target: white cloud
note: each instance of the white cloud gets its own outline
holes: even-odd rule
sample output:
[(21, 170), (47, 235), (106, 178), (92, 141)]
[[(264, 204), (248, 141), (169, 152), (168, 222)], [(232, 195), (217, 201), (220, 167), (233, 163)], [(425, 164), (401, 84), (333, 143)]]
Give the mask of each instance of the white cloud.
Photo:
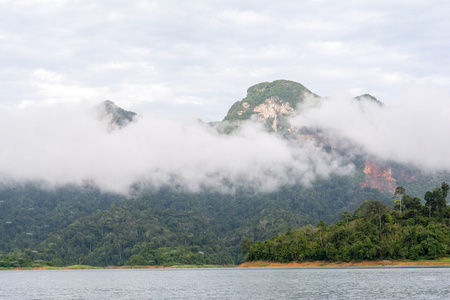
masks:
[(337, 137), (348, 139), (353, 143), (360, 146), (369, 153), (386, 160), (392, 160), (402, 163), (408, 163), (428, 171), (450, 171), (450, 157), (447, 152), (450, 147), (450, 118), (450, 108), (448, 104), (448, 96), (428, 87), (420, 86), (413, 86), (397, 100), (395, 105), (389, 105), (381, 107), (377, 104), (372, 102), (356, 102), (349, 97), (335, 96), (324, 100), (320, 106), (310, 107), (304, 107), (301, 114), (291, 121), (297, 126), (312, 126), (324, 129)]
[(228, 10), (218, 13), (217, 17), (227, 23), (227, 25), (236, 25), (240, 27), (259, 25), (263, 25), (267, 22), (270, 22), (270, 17), (261, 13), (253, 11), (243, 11), (231, 10)]
[(40, 69), (36, 70), (32, 73), (33, 75), (37, 80), (49, 82), (57, 82), (61, 81), (64, 77), (64, 75), (48, 70), (43, 69)]
[(103, 87), (90, 87), (74, 84), (64, 84), (49, 82), (40, 82), (39, 81), (31, 83), (31, 86), (37, 91), (37, 95), (41, 95), (42, 99), (40, 102), (32, 101), (37, 105), (40, 103), (44, 105), (54, 104), (59, 103), (74, 103), (92, 100), (93, 99), (99, 100), (104, 98), (107, 89)]
[(0, 151), (0, 174), (4, 178), (12, 178), (18, 180), (42, 179), (54, 183), (80, 183), (84, 180), (91, 180), (105, 189), (123, 192), (133, 183), (141, 182), (158, 187), (165, 184), (178, 184), (192, 191), (198, 191), (203, 187), (227, 192), (231, 190), (229, 184), (236, 186), (248, 185), (260, 191), (271, 191), (283, 184), (299, 183), (308, 185), (318, 176), (326, 177), (332, 173), (349, 174), (353, 171), (352, 165), (346, 165), (338, 158), (307, 141), (293, 144), (263, 130), (261, 124), (251, 123), (246, 124), (234, 135), (221, 135), (207, 126), (195, 122), (177, 121), (157, 114), (147, 115), (122, 130), (108, 133), (96, 119), (92, 111), (83, 109), (79, 106), (57, 105), (44, 107), (26, 107), (20, 110), (3, 109), (0, 116), (0, 135), (3, 139)]

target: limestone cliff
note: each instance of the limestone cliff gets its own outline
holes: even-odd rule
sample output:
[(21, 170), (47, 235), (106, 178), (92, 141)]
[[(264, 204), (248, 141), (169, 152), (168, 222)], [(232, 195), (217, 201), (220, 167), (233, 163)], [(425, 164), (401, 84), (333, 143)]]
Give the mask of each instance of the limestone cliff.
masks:
[[(321, 97), (311, 91), (301, 84), (293, 81), (285, 80), (276, 80), (272, 82), (264, 82), (256, 84), (248, 88), (246, 97), (240, 101), (235, 102), (229, 110), (223, 121), (225, 121), (225, 132), (230, 132), (236, 128), (244, 121), (254, 117), (258, 120), (266, 125), (266, 128), (274, 132), (285, 133), (291, 133), (295, 132), (294, 128), (290, 126), (287, 120), (288, 117), (297, 113), (296, 111), (298, 104), (303, 103), (305, 99), (312, 98), (320, 101)], [(383, 104), (370, 94), (365, 94), (354, 98), (357, 101), (373, 101), (381, 105)]]
[(302, 102), (307, 97), (319, 97), (300, 84), (292, 81), (284, 80), (278, 80), (270, 83), (265, 82), (254, 85), (247, 90), (247, 97), (242, 100), (235, 103), (230, 109), (224, 121), (240, 122), (248, 119), (255, 115), (258, 120), (266, 124), (267, 128), (275, 132), (281, 131), (289, 131), (290, 127), (286, 121), (287, 117), (296, 113), (296, 109), (297, 104)]
[(364, 187), (374, 188), (384, 192), (388, 192), (393, 193), (396, 187), (396, 180), (393, 176), (391, 166), (382, 167), (374, 163), (367, 159), (365, 165), (363, 172), (365, 173), (365, 182), (361, 185)]
[(278, 122), (278, 116), (282, 116), (291, 115), (295, 113), (295, 109), (291, 107), (289, 103), (284, 101), (277, 96), (273, 96), (263, 101), (265, 102), (257, 106), (253, 110), (253, 112), (258, 113), (258, 117), (260, 121), (267, 122), (273, 119), (271, 126), (273, 131), (277, 132), (278, 125), (277, 120)]

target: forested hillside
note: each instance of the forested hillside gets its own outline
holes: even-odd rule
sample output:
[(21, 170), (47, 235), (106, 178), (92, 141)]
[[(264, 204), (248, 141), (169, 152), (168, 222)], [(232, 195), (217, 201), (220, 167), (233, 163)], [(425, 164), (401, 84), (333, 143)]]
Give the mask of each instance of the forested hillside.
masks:
[(399, 198), (394, 206), (389, 206), (382, 202), (373, 200), (364, 202), (353, 214), (345, 213), (341, 216), (343, 220), (328, 226), (323, 220), (319, 221), (317, 226), (308, 225), (298, 229), (288, 229), (285, 233), (279, 234), (263, 242), (259, 241), (254, 242), (250, 239), (245, 239), (240, 246), (248, 261), (262, 260), (284, 262), (311, 260), (323, 260), (338, 261), (388, 259), (436, 259), (450, 254), (450, 209), (446, 203), (449, 187), (448, 183), (443, 183), (440, 187), (426, 193), (424, 197), (424, 206), (419, 198), (404, 194), (404, 189), (399, 187)]
[(238, 246), (244, 236), (256, 240), (264, 240), (289, 228), (313, 223), (321, 219), (334, 223), (343, 212), (355, 210), (364, 200), (377, 199), (390, 204), (392, 196), (383, 194), (374, 189), (363, 188), (351, 177), (336, 177), (317, 180), (312, 187), (287, 186), (274, 193), (260, 193), (243, 189), (233, 194), (223, 194), (215, 192), (191, 193), (168, 187), (157, 191), (142, 191), (133, 198), (126, 199), (122, 196), (104, 193), (92, 187), (79, 188), (68, 186), (52, 190), (44, 190), (32, 184), (2, 190), (1, 228), (1, 254), (13, 253), (9, 261), (16, 261), (20, 257), (30, 263), (41, 260), (54, 265), (87, 264), (102, 266), (110, 265), (143, 264), (151, 265), (181, 263), (235, 264), (244, 261)]
[(77, 220), (81, 218), (92, 214), (99, 210), (105, 210), (110, 208), (111, 204), (115, 203), (119, 204), (125, 202), (126, 198), (121, 195), (110, 193), (101, 192), (98, 188), (90, 186), (82, 187), (71, 185), (67, 185), (55, 188), (49, 186), (42, 183), (13, 183), (5, 184), (0, 187), (0, 251), (5, 252), (9, 252), (18, 249), (22, 249), (33, 248), (37, 246), (51, 234), (65, 228)]

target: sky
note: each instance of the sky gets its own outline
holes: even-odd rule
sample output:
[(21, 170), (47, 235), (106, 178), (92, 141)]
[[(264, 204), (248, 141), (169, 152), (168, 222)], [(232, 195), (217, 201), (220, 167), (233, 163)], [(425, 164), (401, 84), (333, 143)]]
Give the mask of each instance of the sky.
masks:
[[(366, 152), (382, 159), (412, 164), (426, 171), (450, 171), (450, 101), (450, 57), (447, 51), (450, 47), (450, 2), (446, 1), (195, 1), (104, 1), (0, 0), (0, 182), (42, 179), (55, 184), (92, 182), (108, 190), (127, 192), (130, 185), (137, 182), (157, 187), (173, 183), (195, 192), (205, 188), (232, 193), (230, 186), (246, 185), (262, 191), (272, 191), (284, 184), (302, 184), (308, 187), (319, 176), (354, 174), (355, 165), (334, 153), (329, 153), (311, 141), (291, 142), (264, 131), (261, 124), (249, 122), (231, 135), (222, 135), (195, 120), (221, 121), (233, 103), (244, 98), (249, 87), (260, 82), (284, 79), (300, 82), (317, 95), (326, 96), (319, 106), (305, 102), (291, 122), (294, 127), (311, 126), (323, 129), (338, 141), (350, 142)], [(139, 119), (122, 130), (111, 132), (96, 118), (94, 107), (108, 99), (121, 107), (139, 113)], [(382, 108), (366, 102), (356, 103), (351, 97), (369, 92), (387, 105)]]
[(81, 103), (92, 106), (108, 99), (125, 108), (140, 113), (154, 111), (176, 117), (200, 118), (206, 121), (222, 120), (233, 103), (245, 98), (247, 88), (259, 82), (285, 79), (300, 82), (316, 94), (327, 96), (338, 91), (345, 91), (353, 95), (369, 93), (386, 103), (393, 103), (412, 86), (430, 86), (447, 93), (450, 89), (450, 58), (448, 54), (450, 43), (450, 1), (405, 0), (391, 1), (272, 1), (198, 1), (132, 1), (0, 0), (0, 107), (48, 106), (63, 103)]

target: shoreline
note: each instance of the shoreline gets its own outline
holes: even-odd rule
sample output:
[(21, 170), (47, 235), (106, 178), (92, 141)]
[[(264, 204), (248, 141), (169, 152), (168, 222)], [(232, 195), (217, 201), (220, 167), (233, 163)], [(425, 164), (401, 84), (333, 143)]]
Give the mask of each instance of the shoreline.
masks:
[(135, 266), (112, 266), (100, 267), (84, 265), (72, 265), (74, 266), (58, 267), (47, 266), (35, 267), (18, 267), (4, 268), (0, 268), (0, 271), (7, 271), (30, 270), (91, 270), (100, 269), (104, 270), (109, 269), (165, 269), (190, 268), (231, 268), (238, 267), (235, 265), (177, 265), (167, 266), (159, 265), (147, 266), (143, 265)]
[(287, 263), (264, 261), (257, 261), (247, 262), (237, 265), (183, 265), (161, 266), (113, 266), (99, 267), (83, 265), (77, 265), (62, 267), (24, 267), (0, 268), (0, 271), (33, 270), (83, 270), (106, 269), (164, 269), (187, 268), (327, 268), (337, 268), (341, 267), (345, 268), (358, 267), (450, 267), (450, 260), (448, 259), (434, 260), (404, 261), (386, 260), (370, 261), (366, 260), (358, 262), (354, 261), (346, 262), (318, 261), (292, 262)]
[(310, 268), (331, 267), (335, 268), (342, 267), (450, 267), (450, 261), (393, 261), (389, 260), (369, 261), (365, 260), (360, 262), (353, 261), (349, 262), (316, 261), (297, 262), (283, 263), (276, 262), (260, 261), (246, 262), (235, 267), (242, 268), (287, 268), (291, 267), (296, 268), (303, 268), (301, 267)]

